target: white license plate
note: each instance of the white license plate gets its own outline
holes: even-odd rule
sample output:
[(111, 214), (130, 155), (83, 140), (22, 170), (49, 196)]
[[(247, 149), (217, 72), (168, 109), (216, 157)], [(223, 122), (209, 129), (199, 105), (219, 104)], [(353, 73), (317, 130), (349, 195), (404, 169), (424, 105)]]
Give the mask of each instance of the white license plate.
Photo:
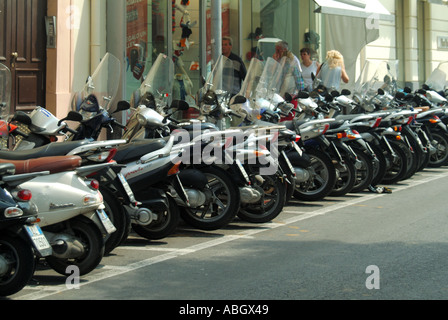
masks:
[(28, 225), (24, 226), (35, 248), (40, 254), (43, 257), (48, 256), (52, 254), (52, 248), (49, 243), (47, 239), (41, 229), (38, 225)]
[(96, 210), (98, 216), (105, 230), (109, 235), (117, 230), (107, 215), (104, 210)]
[(119, 173), (117, 175), (123, 186), (131, 202), (135, 203), (136, 201), (133, 192), (123, 174)]

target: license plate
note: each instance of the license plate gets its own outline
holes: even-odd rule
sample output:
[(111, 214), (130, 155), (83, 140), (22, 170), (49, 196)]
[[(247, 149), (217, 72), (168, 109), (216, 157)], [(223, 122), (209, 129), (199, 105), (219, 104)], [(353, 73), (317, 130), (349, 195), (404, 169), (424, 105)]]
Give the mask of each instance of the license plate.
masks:
[(289, 159), (284, 151), (282, 151), (282, 154), (286, 163), (289, 168), (291, 173), (294, 174), (296, 173), (294, 168)]
[(105, 230), (109, 235), (117, 230), (107, 215), (104, 210), (96, 210), (98, 216)]
[(131, 202), (134, 203), (136, 202), (133, 192), (123, 174), (119, 173), (117, 175), (125, 190)]
[(26, 225), (24, 227), (27, 232), (27, 233), (35, 248), (39, 253), (42, 257), (48, 256), (52, 254), (52, 248), (49, 243), (47, 239), (41, 229), (38, 225)]

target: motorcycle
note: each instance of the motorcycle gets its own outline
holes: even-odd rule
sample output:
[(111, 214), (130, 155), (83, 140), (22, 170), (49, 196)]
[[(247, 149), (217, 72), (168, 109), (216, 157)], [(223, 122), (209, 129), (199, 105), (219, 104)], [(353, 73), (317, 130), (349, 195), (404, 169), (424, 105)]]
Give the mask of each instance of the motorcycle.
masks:
[(36, 256), (40, 258), (46, 257), (52, 255), (52, 249), (47, 239), (38, 224), (38, 210), (35, 204), (31, 200), (33, 195), (31, 191), (16, 186), (17, 183), (24, 182), (39, 175), (48, 173), (44, 172), (32, 174), (15, 174), (15, 165), (8, 163), (0, 164), (0, 210), (3, 214), (0, 214), (0, 296), (7, 296), (15, 294), (24, 288), (31, 279), (34, 273), (35, 269)]
[(51, 173), (37, 177), (23, 183), (17, 182), (13, 185), (28, 189), (35, 195), (34, 202), (39, 211), (39, 224), (53, 249), (52, 255), (45, 258), (49, 265), (57, 272), (64, 275), (67, 267), (73, 265), (78, 267), (80, 275), (84, 275), (96, 268), (102, 259), (105, 248), (105, 238), (117, 230), (104, 211), (103, 197), (99, 191), (99, 184), (97, 180), (87, 178), (89, 174), (111, 165), (110, 163), (87, 166), (81, 166), (81, 158), (77, 156), (65, 156), (61, 157), (48, 157), (29, 160), (13, 159), (2, 159), (3, 163), (12, 163), (22, 173), (30, 173), (43, 170)]

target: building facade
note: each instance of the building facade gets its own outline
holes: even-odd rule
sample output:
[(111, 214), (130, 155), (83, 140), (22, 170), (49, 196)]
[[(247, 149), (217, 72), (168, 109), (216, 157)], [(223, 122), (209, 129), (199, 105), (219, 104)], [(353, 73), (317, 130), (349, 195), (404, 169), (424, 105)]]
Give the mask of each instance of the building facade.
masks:
[[(399, 81), (416, 89), (440, 62), (448, 60), (448, 4), (443, 0), (155, 0), (0, 0), (1, 33), (6, 36), (0, 51), (0, 61), (14, 70), (14, 107), (26, 110), (37, 104), (43, 105), (58, 116), (63, 117), (69, 109), (72, 93), (82, 87), (87, 77), (97, 66), (107, 51), (120, 58), (122, 65), (119, 99), (129, 99), (147, 73), (158, 54), (162, 53), (173, 57), (176, 62), (175, 79), (183, 80), (185, 93), (194, 95), (220, 49), (221, 36), (231, 36), (233, 40), (233, 52), (239, 55), (248, 66), (260, 43), (260, 39), (277, 38), (287, 41), (297, 57), (302, 47), (312, 48), (315, 60), (324, 61), (326, 50), (337, 49), (344, 54), (353, 84), (366, 61), (397, 61)], [(24, 46), (19, 30), (23, 29), (22, 34), (31, 35)], [(39, 67), (43, 72), (37, 73)]]

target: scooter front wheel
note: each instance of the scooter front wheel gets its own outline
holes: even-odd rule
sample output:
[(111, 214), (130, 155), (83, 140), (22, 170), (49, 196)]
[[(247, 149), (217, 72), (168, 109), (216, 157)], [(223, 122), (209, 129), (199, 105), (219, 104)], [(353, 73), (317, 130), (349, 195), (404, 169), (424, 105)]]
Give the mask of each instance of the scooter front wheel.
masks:
[(34, 254), (31, 246), (27, 243), (23, 239), (6, 235), (0, 235), (0, 266), (3, 266), (0, 269), (0, 296), (9, 296), (18, 292), (24, 288), (30, 280), (34, 274), (35, 264)]

